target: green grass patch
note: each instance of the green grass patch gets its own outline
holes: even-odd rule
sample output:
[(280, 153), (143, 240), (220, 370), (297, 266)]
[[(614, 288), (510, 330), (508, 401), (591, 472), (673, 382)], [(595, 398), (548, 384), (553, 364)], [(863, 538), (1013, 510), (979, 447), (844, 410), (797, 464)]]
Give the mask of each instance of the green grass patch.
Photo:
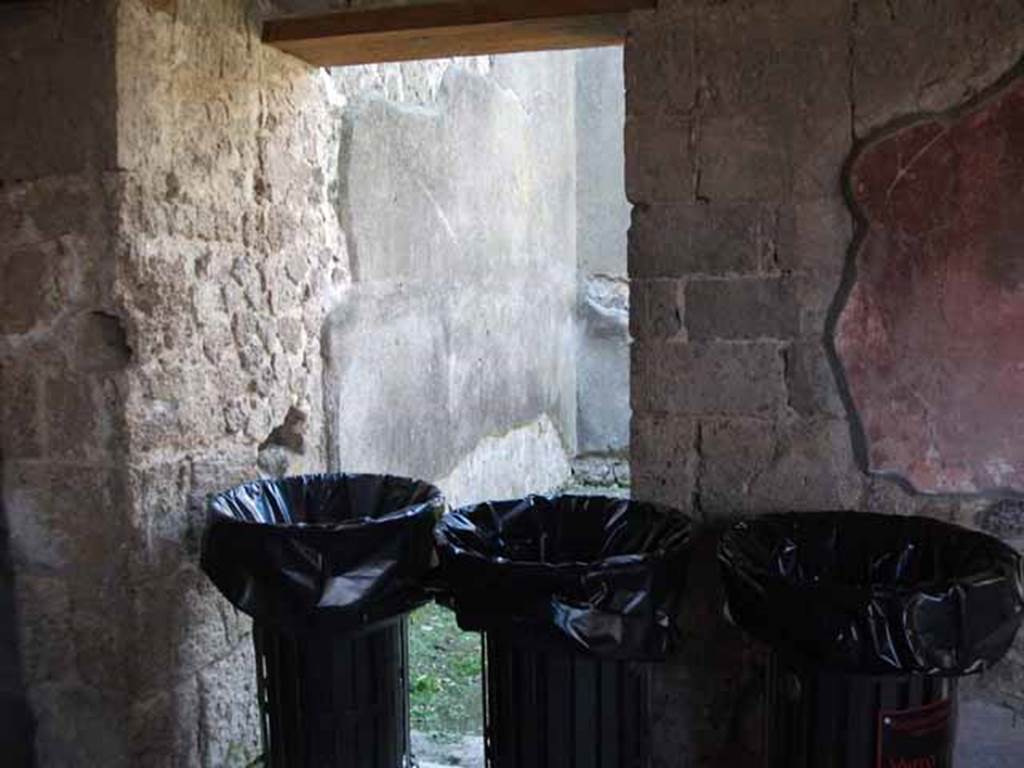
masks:
[(479, 634), (460, 631), (451, 611), (431, 603), (411, 614), (409, 626), (411, 728), (430, 734), (452, 736), (482, 733), (481, 647)]

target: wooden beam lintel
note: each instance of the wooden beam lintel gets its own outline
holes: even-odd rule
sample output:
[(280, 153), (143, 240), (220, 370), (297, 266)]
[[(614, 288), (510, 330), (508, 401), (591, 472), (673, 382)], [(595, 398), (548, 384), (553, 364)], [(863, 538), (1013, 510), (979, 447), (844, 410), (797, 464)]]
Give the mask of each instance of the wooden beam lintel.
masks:
[(288, 17), (264, 21), (262, 41), (317, 66), (333, 66), (476, 55), (617, 45), (623, 42), (630, 11), (654, 9), (657, 0), (462, 0), (458, 1), (371, 10), (339, 11), (311, 17)]

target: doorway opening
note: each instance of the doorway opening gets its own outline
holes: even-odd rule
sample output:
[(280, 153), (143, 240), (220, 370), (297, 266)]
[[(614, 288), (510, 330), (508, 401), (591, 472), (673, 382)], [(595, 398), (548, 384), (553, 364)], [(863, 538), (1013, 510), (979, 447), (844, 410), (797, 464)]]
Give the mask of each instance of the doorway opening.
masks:
[[(330, 71), (339, 133), (335, 200), (353, 280), (327, 324), (325, 401), (331, 423), (331, 469), (385, 472), (423, 478), (439, 484), (451, 505), (561, 491), (628, 496), (629, 388), (628, 282), (626, 276), (626, 242), (630, 216), (623, 179), (624, 90), (620, 47), (336, 67)], [(450, 611), (432, 604), (410, 617), (410, 702), (414, 753), (421, 766), (483, 766), (480, 637), (459, 630)]]

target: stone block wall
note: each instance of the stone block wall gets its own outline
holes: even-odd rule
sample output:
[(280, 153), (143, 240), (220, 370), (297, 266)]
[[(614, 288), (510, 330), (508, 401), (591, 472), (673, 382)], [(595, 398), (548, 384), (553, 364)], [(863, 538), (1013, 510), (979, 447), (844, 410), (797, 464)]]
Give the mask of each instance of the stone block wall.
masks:
[[(457, 500), (549, 489), (566, 478), (576, 437), (575, 326), (576, 245), (575, 57), (569, 53), (470, 63), (430, 62), (332, 73), (314, 70), (259, 43), (255, 7), (229, 0), (95, 4), (71, 1), (4, 8), (0, 30), (15, 65), (0, 72), (0, 91), (19, 114), (0, 134), (0, 293), (0, 415), (3, 521), (9, 543), (0, 560), (0, 607), (10, 631), (0, 636), (0, 734), (18, 760), (33, 746), (38, 765), (247, 765), (258, 745), (248, 621), (210, 587), (197, 565), (205, 494), (253, 477), (337, 467), (400, 471), (437, 478)], [(383, 355), (393, 340), (419, 339), (436, 367), (418, 368), (415, 354)], [(381, 397), (380, 373), (410, 389), (395, 402)], [(392, 193), (410, 204), (391, 207)]]
[[(13, 717), (4, 721), (5, 739), (33, 740), (38, 765), (247, 765), (258, 745), (248, 624), (215, 593), (197, 566), (205, 493), (257, 474), (259, 457), (273, 448), (292, 471), (323, 466), (320, 331), (327, 308), (349, 279), (345, 248), (327, 191), (338, 143), (327, 113), (328, 79), (258, 42), (258, 28), (236, 2), (68, 2), (7, 5), (0, 14), (4, 48), (13, 64), (0, 71), (0, 90), (17, 115), (3, 124), (0, 157), (0, 293), (0, 404), (3, 515), (15, 580), (5, 577), (2, 606), (17, 617), (18, 637), (3, 636), (2, 705), (13, 712), (22, 690), (35, 718), (35, 734)], [(8, 670), (20, 649), (20, 671)]]
[(5, 53), (0, 82), (6, 117), (0, 124), (0, 507), (0, 626), (0, 748), (13, 765), (27, 765), (32, 753), (33, 729), (48, 747), (35, 752), (39, 763), (70, 764), (70, 739), (101, 760), (107, 753), (107, 737), (96, 734), (96, 711), (121, 704), (118, 692), (101, 684), (106, 660), (104, 638), (110, 635), (90, 604), (98, 583), (112, 576), (126, 533), (106, 511), (121, 508), (127, 489), (125, 422), (115, 406), (124, 396), (126, 350), (111, 286), (116, 264), (111, 256), (116, 206), (113, 7), (105, 2), (8, 5), (0, 13), (0, 45)]
[[(984, 90), (1005, 75), (1024, 53), (1024, 10), (1018, 2), (838, 0), (739, 1), (664, 0), (657, 11), (634, 14), (626, 50), (626, 188), (634, 207), (628, 262), (632, 293), (632, 471), (635, 493), (689, 509), (706, 524), (684, 621), (687, 628), (683, 657), (660, 682), (657, 704), (658, 765), (723, 765), (749, 762), (756, 748), (761, 655), (722, 619), (712, 532), (737, 516), (775, 510), (854, 509), (929, 515), (989, 530), (1020, 546), (1019, 502), (988, 497), (915, 495), (895, 481), (867, 474), (853, 439), (843, 384), (831, 366), (831, 334), (856, 225), (843, 196), (843, 169), (852, 152), (892, 121), (927, 110), (948, 109)], [(967, 686), (982, 712), (1024, 711), (1021, 685), (1024, 639), (1004, 664)]]
[(137, 659), (130, 685), (132, 723), (127, 764), (243, 764), (256, 753), (258, 740), (249, 622), (219, 596), (197, 566), (205, 494), (253, 477), (267, 467), (291, 473), (323, 469), (326, 449), (323, 421), (321, 330), (328, 309), (349, 281), (348, 261), (337, 218), (328, 196), (338, 131), (330, 118), (328, 77), (258, 43), (258, 29), (243, 3), (223, 2), (119, 3), (117, 26), (117, 110), (119, 186), (115, 284), (131, 358), (123, 404), (130, 481), (123, 515), (134, 537), (123, 575), (126, 595), (117, 613), (136, 633), (117, 632), (121, 657)]

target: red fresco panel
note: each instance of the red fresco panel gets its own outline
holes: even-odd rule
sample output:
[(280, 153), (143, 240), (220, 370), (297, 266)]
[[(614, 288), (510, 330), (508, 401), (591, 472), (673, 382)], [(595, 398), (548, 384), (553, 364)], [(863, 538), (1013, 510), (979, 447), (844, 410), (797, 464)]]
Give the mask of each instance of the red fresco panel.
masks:
[(836, 326), (835, 347), (863, 428), (870, 471), (898, 475), (924, 493), (968, 493), (997, 489), (1024, 490), (1024, 80), (1018, 79), (986, 101), (953, 117), (923, 120), (890, 133), (867, 146), (851, 163), (849, 182), (854, 205), (863, 220), (863, 236), (855, 256), (856, 278)]

